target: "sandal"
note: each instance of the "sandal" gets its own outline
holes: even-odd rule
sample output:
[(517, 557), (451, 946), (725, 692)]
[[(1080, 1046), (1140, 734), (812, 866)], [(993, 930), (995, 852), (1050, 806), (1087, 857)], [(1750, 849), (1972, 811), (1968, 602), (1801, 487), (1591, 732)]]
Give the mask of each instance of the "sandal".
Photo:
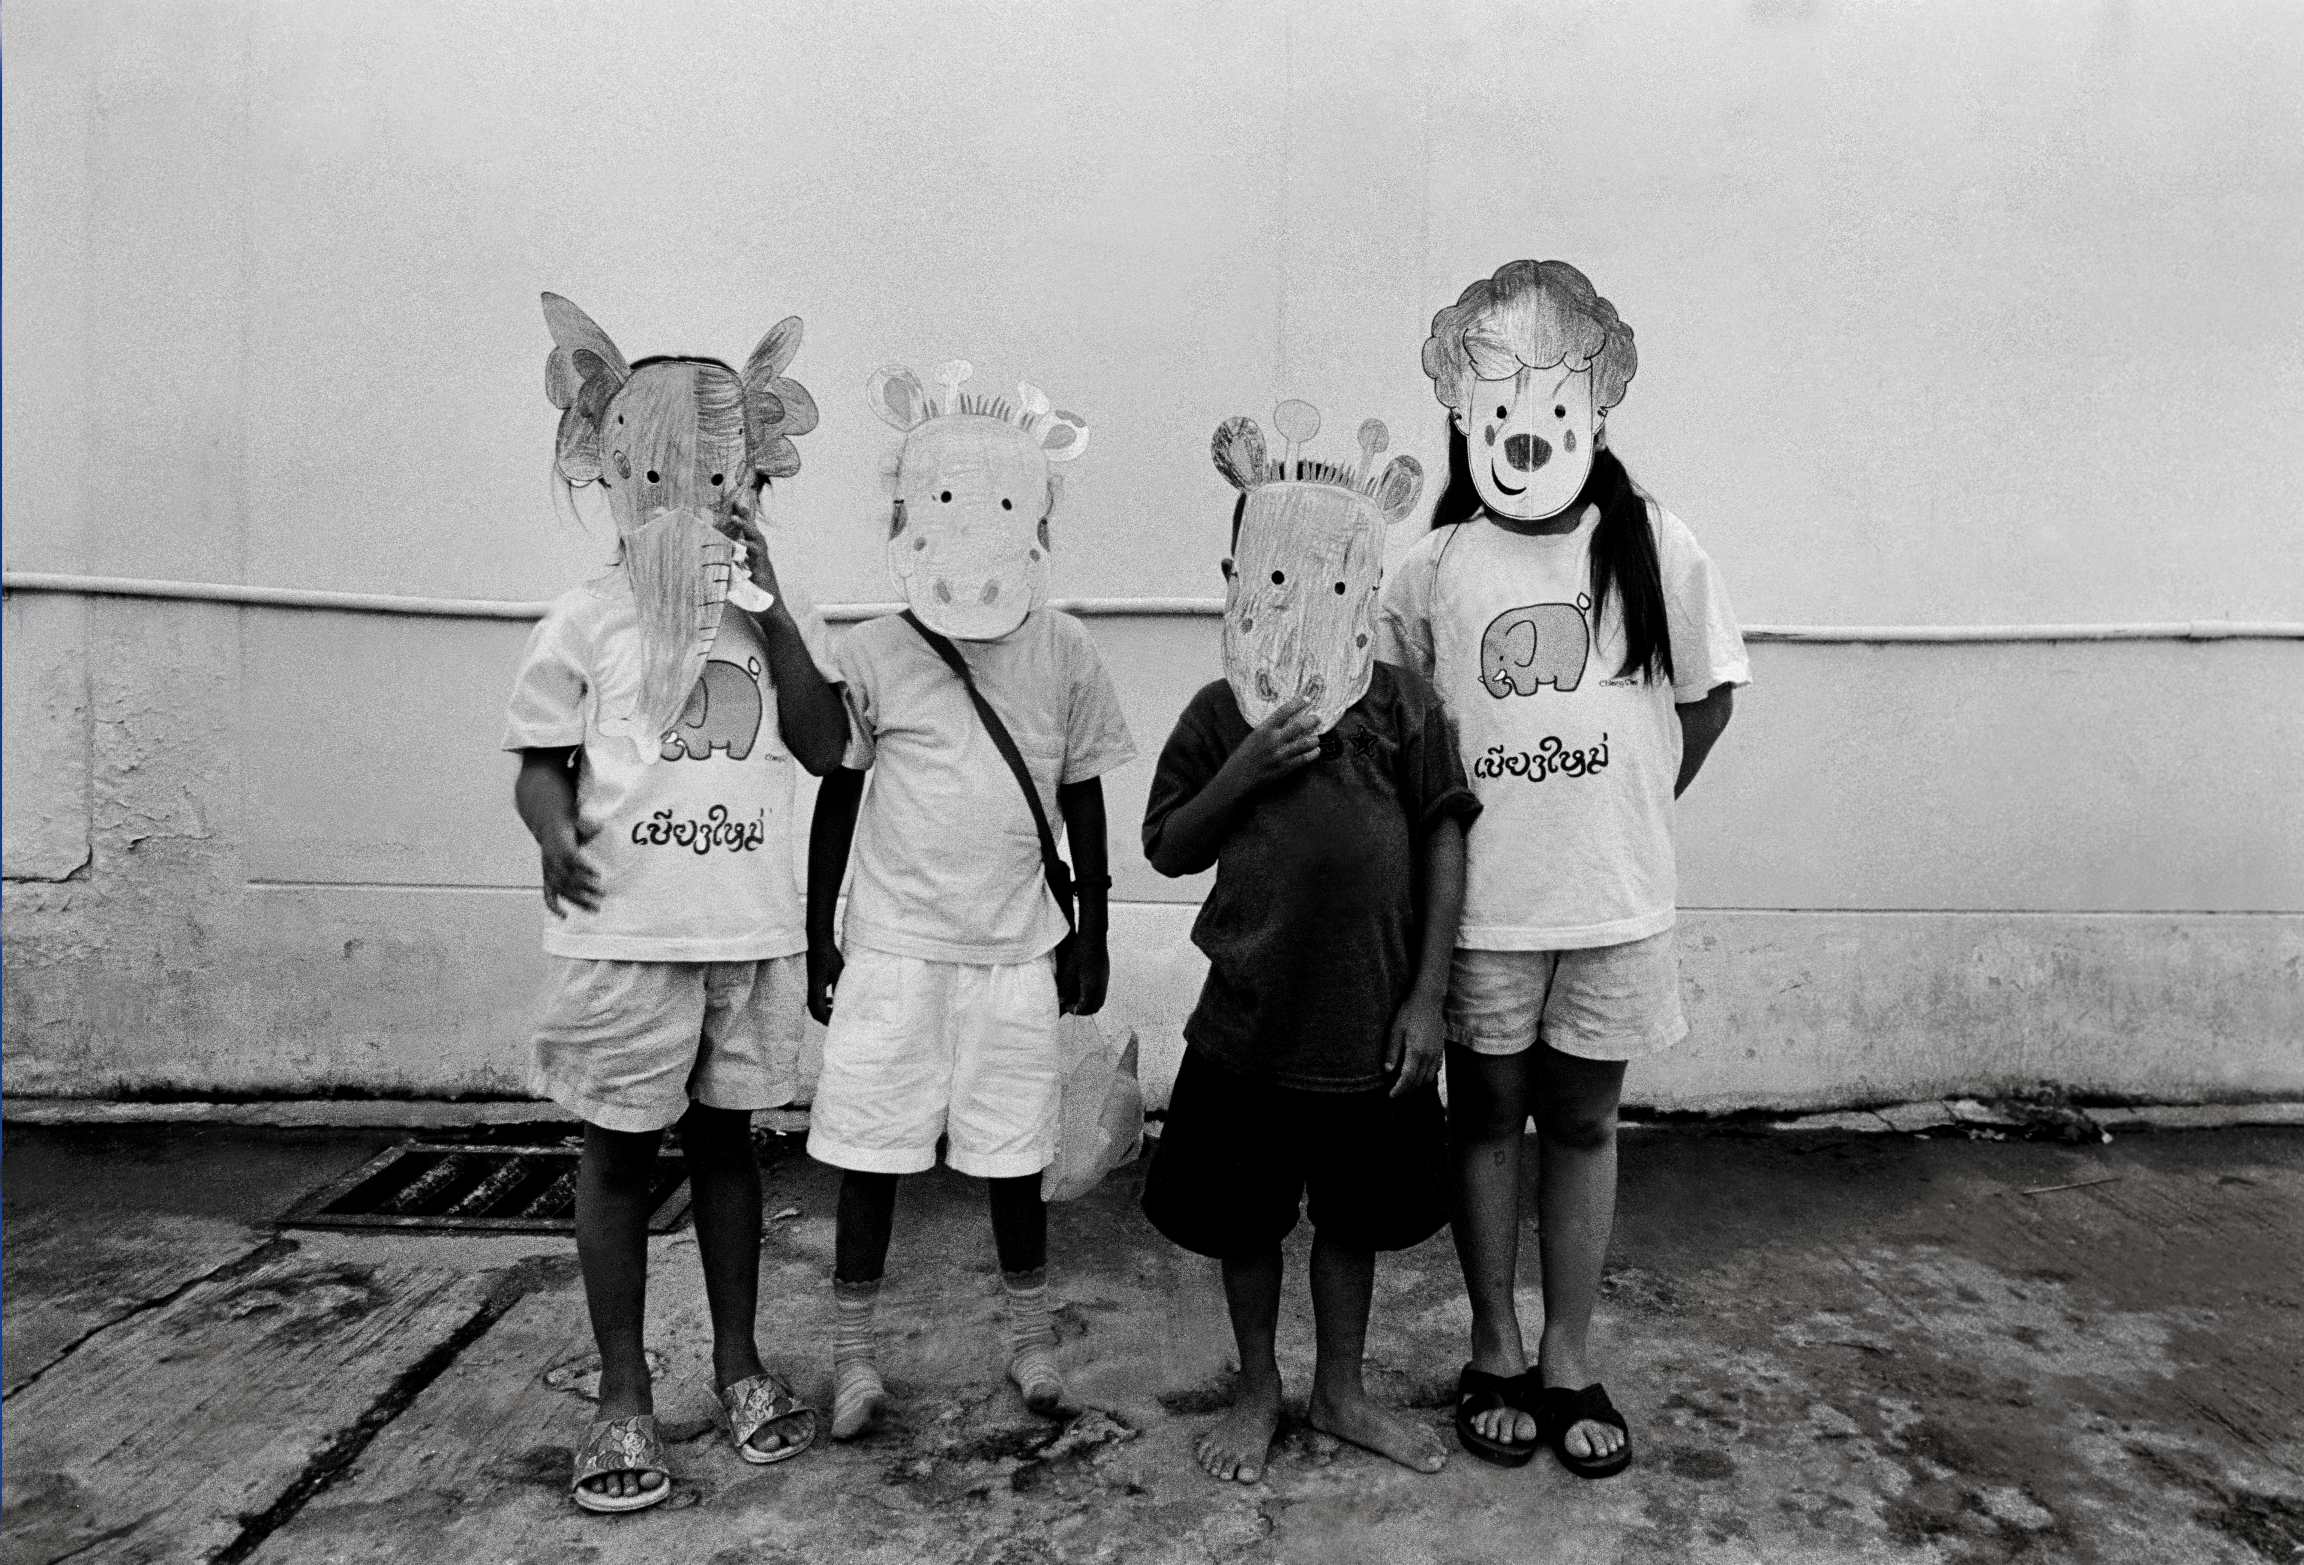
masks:
[[(1614, 1406), (1602, 1384), (1597, 1382), (1580, 1389), (1546, 1388), (1539, 1391), (1536, 1411), (1541, 1437), (1566, 1469), (1582, 1479), (1603, 1479), (1623, 1471), (1632, 1457), (1627, 1423)], [(1627, 1437), (1617, 1450), (1605, 1456), (1582, 1457), (1566, 1448), (1566, 1436), (1578, 1423), (1591, 1422), (1612, 1426)]]
[(1523, 1377), (1507, 1377), (1484, 1372), (1467, 1363), (1459, 1375), (1454, 1420), (1458, 1443), (1474, 1456), (1495, 1465), (1513, 1467), (1524, 1465), (1532, 1458), (1539, 1442), (1499, 1440), (1480, 1433), (1472, 1421), (1479, 1415), (1499, 1410), (1532, 1411), (1513, 1395)]
[[(639, 1510), (661, 1503), (672, 1491), (671, 1477), (655, 1418), (651, 1413), (589, 1423), (575, 1451), (570, 1490), (574, 1502), (585, 1510), (602, 1513), (619, 1513)], [(664, 1483), (624, 1496), (614, 1496), (584, 1487), (589, 1480), (616, 1473), (651, 1473), (662, 1475)]]
[[(740, 1457), (752, 1465), (769, 1465), (796, 1457), (811, 1446), (816, 1435), (818, 1422), (815, 1410), (800, 1401), (788, 1385), (773, 1374), (764, 1372), (723, 1387), (718, 1394), (726, 1425)], [(766, 1425), (805, 1416), (804, 1432), (797, 1440), (788, 1435), (784, 1444), (770, 1451), (760, 1451), (749, 1442)]]

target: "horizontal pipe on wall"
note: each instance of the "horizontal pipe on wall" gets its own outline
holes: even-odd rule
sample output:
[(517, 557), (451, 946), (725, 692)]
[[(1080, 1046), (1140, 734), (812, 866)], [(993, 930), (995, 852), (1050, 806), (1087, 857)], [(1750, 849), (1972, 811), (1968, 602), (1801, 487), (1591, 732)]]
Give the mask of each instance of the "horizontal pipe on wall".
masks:
[[(188, 601), (297, 610), (423, 617), (533, 621), (546, 612), (547, 603), (451, 598), (154, 580), (26, 571), (0, 572), (0, 587), (7, 591)], [(1949, 644), (2193, 640), (2304, 640), (2304, 622), (2258, 622), (2195, 620), (2057, 625), (1749, 626), (1743, 630), (1748, 641), (1836, 644), (1895, 643)], [(1214, 617), (1222, 613), (1222, 599), (1173, 597), (1109, 598), (1052, 599), (1052, 606), (1085, 617)], [(820, 610), (828, 622), (854, 622), (897, 611), (903, 605), (892, 603), (828, 604)]]

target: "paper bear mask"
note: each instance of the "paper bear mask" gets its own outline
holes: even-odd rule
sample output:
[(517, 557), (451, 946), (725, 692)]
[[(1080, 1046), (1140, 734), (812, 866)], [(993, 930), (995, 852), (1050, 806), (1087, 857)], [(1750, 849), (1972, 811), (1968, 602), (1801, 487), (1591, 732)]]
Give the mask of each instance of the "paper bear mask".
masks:
[(599, 484), (606, 495), (621, 542), (620, 564), (632, 588), (640, 626), (643, 667), (636, 710), (602, 716), (603, 731), (629, 739), (646, 759), (655, 759), (705, 670), (726, 601), (761, 609), (769, 603), (741, 568), (741, 546), (728, 535), (731, 516), (750, 516), (761, 483), (797, 472), (801, 462), (791, 439), (814, 429), (819, 415), (807, 390), (783, 373), (800, 347), (803, 322), (788, 316), (764, 336), (740, 372), (714, 359), (655, 356), (630, 365), (602, 329), (570, 301), (545, 292), (543, 310), (555, 344), (545, 366), (547, 398), (560, 410), (554, 473), (567, 486)]
[(1089, 429), (1076, 414), (1054, 410), (1039, 388), (1019, 383), (1016, 402), (961, 391), (973, 371), (963, 360), (940, 366), (941, 397), (931, 397), (910, 369), (888, 365), (872, 374), (866, 393), (875, 413), (905, 436), (898, 460), (889, 547), (890, 570), (913, 613), (930, 628), (955, 640), (996, 640), (1014, 631), (1046, 599), (1050, 542), (1048, 521), (1055, 490), (1051, 464), (1071, 461), (1084, 449)]
[(1357, 468), (1300, 458), (1297, 451), (1320, 430), (1319, 412), (1306, 402), (1290, 400), (1275, 409), (1274, 426), (1287, 445), (1279, 462), (1269, 459), (1261, 428), (1246, 416), (1227, 420), (1215, 431), (1211, 450), (1217, 470), (1246, 495), (1228, 579), (1223, 628), (1224, 671), (1244, 718), (1254, 726), (1294, 696), (1304, 696), (1324, 733), (1367, 691), (1375, 652), (1377, 596), (1381, 585), (1385, 527), (1406, 517), (1421, 492), (1423, 472), (1413, 456), (1399, 455), (1372, 478), (1373, 461), (1390, 443), (1385, 424), (1370, 418), (1357, 432), (1362, 455)]
[(1582, 494), (1608, 410), (1622, 399), (1638, 364), (1632, 330), (1579, 270), (1565, 262), (1520, 260), (1466, 286), (1456, 303), (1437, 312), (1422, 351), (1422, 364), (1464, 440), (1474, 486), (1485, 509), (1500, 517), (1532, 521), (1558, 516)]

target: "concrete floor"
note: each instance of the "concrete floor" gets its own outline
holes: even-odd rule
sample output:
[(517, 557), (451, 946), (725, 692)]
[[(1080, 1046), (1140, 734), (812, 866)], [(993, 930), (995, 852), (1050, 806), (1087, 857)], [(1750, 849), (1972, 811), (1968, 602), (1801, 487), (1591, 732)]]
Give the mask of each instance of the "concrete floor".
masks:
[[(874, 1438), (766, 1469), (744, 1467), (710, 1427), (703, 1308), (691, 1234), (654, 1240), (650, 1335), (678, 1492), (664, 1508), (620, 1519), (581, 1515), (564, 1498), (568, 1448), (588, 1412), (589, 1343), (568, 1241), (277, 1233), (268, 1221), (305, 1189), (358, 1164), (392, 1135), (172, 1127), (8, 1129), (5, 1153), (5, 1560), (797, 1562), (1352, 1561), (2296, 1561), (2304, 1540), (2304, 1131), (2268, 1129), (2125, 1135), (2108, 1144), (1676, 1127), (1626, 1132), (1624, 1198), (1598, 1333), (1639, 1457), (1623, 1478), (1580, 1484), (1545, 1458), (1510, 1472), (1459, 1455), (1425, 1478), (1292, 1426), (1264, 1484), (1221, 1487), (1190, 1466), (1189, 1442), (1226, 1398), (1229, 1342), (1211, 1269), (1166, 1247), (1135, 1215), (1135, 1170), (1054, 1218), (1063, 1359), (1082, 1412), (1054, 1423), (1027, 1415), (1000, 1377), (989, 1232), (975, 1187), (942, 1174), (909, 1182), (900, 1209), (885, 1357), (900, 1410)], [(807, 1395), (827, 1396), (832, 1178), (784, 1137), (768, 1141), (763, 1345)], [(1442, 1427), (1467, 1317), (1446, 1238), (1382, 1264), (1371, 1347), (1373, 1387)], [(1310, 1368), (1300, 1230), (1282, 1343), (1298, 1391)]]

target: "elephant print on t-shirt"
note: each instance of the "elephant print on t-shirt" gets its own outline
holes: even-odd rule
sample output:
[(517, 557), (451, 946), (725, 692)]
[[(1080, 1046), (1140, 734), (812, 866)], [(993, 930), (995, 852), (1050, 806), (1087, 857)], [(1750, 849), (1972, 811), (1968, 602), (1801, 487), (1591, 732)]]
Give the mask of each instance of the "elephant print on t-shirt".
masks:
[(1590, 650), (1590, 635), (1585, 615), (1591, 600), (1581, 595), (1573, 602), (1540, 603), (1507, 610), (1488, 624), (1481, 643), (1481, 683), (1491, 696), (1501, 700), (1511, 695), (1533, 696), (1541, 685), (1551, 684), (1558, 693), (1573, 692), (1581, 683)]
[(715, 658), (707, 662), (676, 725), (662, 738), (661, 760), (709, 759), (715, 749), (724, 749), (731, 761), (744, 761), (753, 749), (763, 717), (764, 705), (759, 682), (762, 668), (755, 658), (742, 665)]

